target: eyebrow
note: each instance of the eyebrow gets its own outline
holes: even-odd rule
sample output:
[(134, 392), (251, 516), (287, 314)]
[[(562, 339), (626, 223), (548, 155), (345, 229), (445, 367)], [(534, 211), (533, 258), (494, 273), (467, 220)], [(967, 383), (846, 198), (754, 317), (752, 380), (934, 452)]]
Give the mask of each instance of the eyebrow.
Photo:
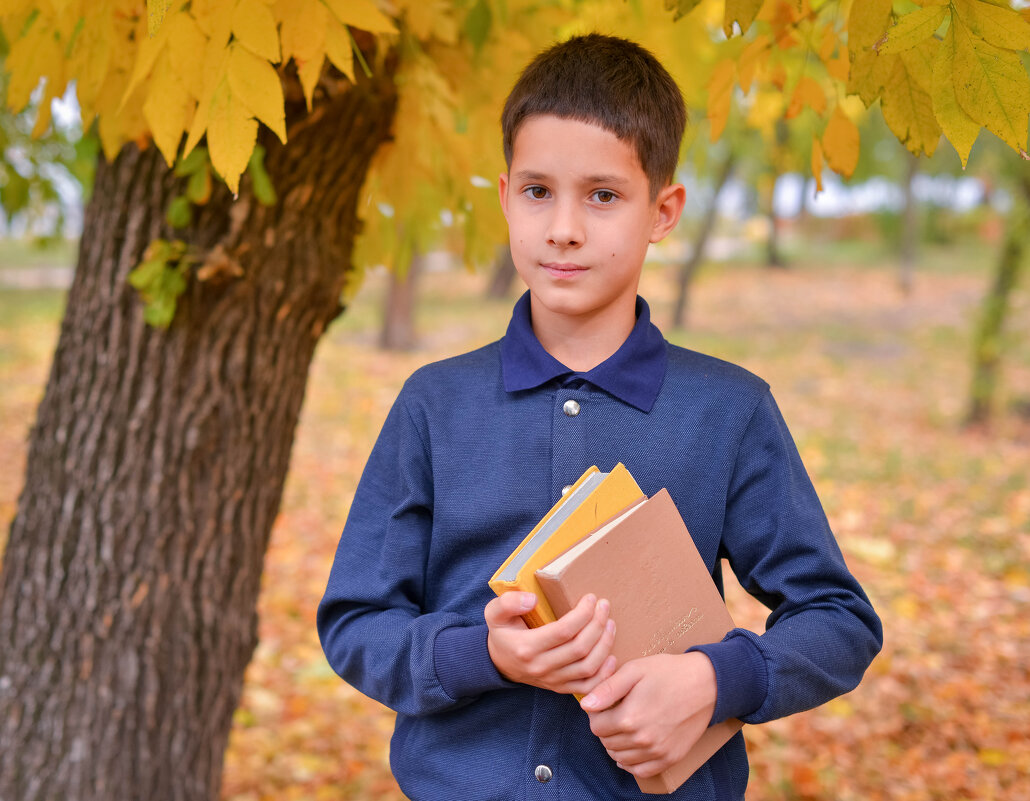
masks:
[[(582, 179), (582, 183), (595, 184), (619, 185), (629, 183), (626, 178), (613, 174), (599, 174), (586, 176)], [(519, 170), (513, 177), (519, 180), (540, 181), (545, 181), (550, 180), (551, 176), (538, 172), (527, 170)]]

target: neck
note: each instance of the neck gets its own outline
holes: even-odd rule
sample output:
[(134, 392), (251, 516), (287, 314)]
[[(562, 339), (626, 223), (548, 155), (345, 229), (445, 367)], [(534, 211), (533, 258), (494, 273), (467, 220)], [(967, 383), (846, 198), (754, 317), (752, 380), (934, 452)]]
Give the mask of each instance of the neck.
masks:
[(635, 325), (635, 306), (631, 306), (618, 315), (571, 317), (551, 313), (535, 304), (531, 304), (531, 315), (534, 334), (547, 352), (568, 368), (577, 372), (585, 372), (597, 366), (614, 354), (625, 341)]

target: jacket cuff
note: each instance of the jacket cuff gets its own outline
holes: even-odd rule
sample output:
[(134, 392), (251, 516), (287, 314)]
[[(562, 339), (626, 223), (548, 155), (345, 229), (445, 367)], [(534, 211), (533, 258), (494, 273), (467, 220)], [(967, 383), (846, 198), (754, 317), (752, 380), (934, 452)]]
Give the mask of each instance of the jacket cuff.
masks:
[(741, 718), (759, 709), (765, 701), (768, 689), (768, 676), (764, 658), (756, 645), (738, 631), (734, 629), (721, 642), (694, 646), (688, 651), (699, 651), (708, 656), (715, 669), (717, 684), (717, 699), (711, 722), (712, 726), (731, 718)]
[(434, 642), (433, 659), (437, 678), (444, 692), (454, 700), (476, 696), (490, 690), (516, 686), (501, 676), (490, 658), (487, 643), (488, 627), (484, 624), (469, 626), (452, 626), (439, 631)]

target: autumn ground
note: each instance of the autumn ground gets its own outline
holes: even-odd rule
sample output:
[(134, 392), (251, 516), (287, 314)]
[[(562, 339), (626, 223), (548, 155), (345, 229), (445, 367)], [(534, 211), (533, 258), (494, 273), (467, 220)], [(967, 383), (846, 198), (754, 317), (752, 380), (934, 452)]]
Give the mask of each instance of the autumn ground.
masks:
[[(913, 296), (900, 297), (891, 270), (852, 262), (829, 264), (814, 251), (800, 252), (794, 270), (775, 273), (742, 263), (709, 267), (696, 288), (690, 333), (669, 333), (673, 341), (741, 363), (771, 382), (852, 568), (866, 587), (886, 624), (886, 646), (858, 690), (824, 708), (746, 730), (753, 765), (749, 801), (800, 800), (853, 801), (947, 799), (1030, 800), (1030, 413), (1030, 290), (1017, 296), (1000, 418), (989, 430), (961, 428), (968, 375), (969, 332), (988, 266), (983, 247), (936, 252), (925, 258)], [(246, 680), (225, 766), (223, 801), (270, 799), (401, 799), (386, 764), (391, 715), (338, 680), (324, 662), (314, 630), (314, 614), (359, 472), (382, 420), (403, 379), (418, 365), (496, 338), (506, 325), (510, 303), (481, 300), (484, 277), (457, 272), (429, 274), (423, 284), (422, 348), (413, 354), (384, 354), (375, 347), (376, 316), (384, 280), (371, 277), (351, 310), (331, 329), (316, 357), (280, 516), (274, 529), (260, 603), (261, 641)], [(0, 522), (0, 548), (14, 513), (24, 459), (26, 433), (45, 382), (63, 297), (58, 291), (0, 290)], [(663, 267), (648, 267), (643, 289), (661, 326), (671, 307), (670, 274)], [(727, 596), (738, 623), (762, 630), (762, 608), (732, 585)]]

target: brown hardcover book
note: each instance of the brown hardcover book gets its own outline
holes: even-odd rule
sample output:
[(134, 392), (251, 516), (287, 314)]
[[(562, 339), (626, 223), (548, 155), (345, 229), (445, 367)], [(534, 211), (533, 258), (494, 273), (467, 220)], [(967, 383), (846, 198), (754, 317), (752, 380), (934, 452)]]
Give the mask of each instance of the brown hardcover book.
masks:
[[(538, 582), (556, 616), (561, 616), (589, 592), (609, 600), (617, 629), (613, 650), (620, 663), (658, 653), (681, 653), (695, 645), (720, 641), (735, 624), (670, 495), (664, 490), (623, 513), (535, 572)], [(670, 793), (681, 785), (743, 726), (739, 720), (732, 719), (709, 728), (682, 761), (655, 777), (636, 780), (644, 793)]]

